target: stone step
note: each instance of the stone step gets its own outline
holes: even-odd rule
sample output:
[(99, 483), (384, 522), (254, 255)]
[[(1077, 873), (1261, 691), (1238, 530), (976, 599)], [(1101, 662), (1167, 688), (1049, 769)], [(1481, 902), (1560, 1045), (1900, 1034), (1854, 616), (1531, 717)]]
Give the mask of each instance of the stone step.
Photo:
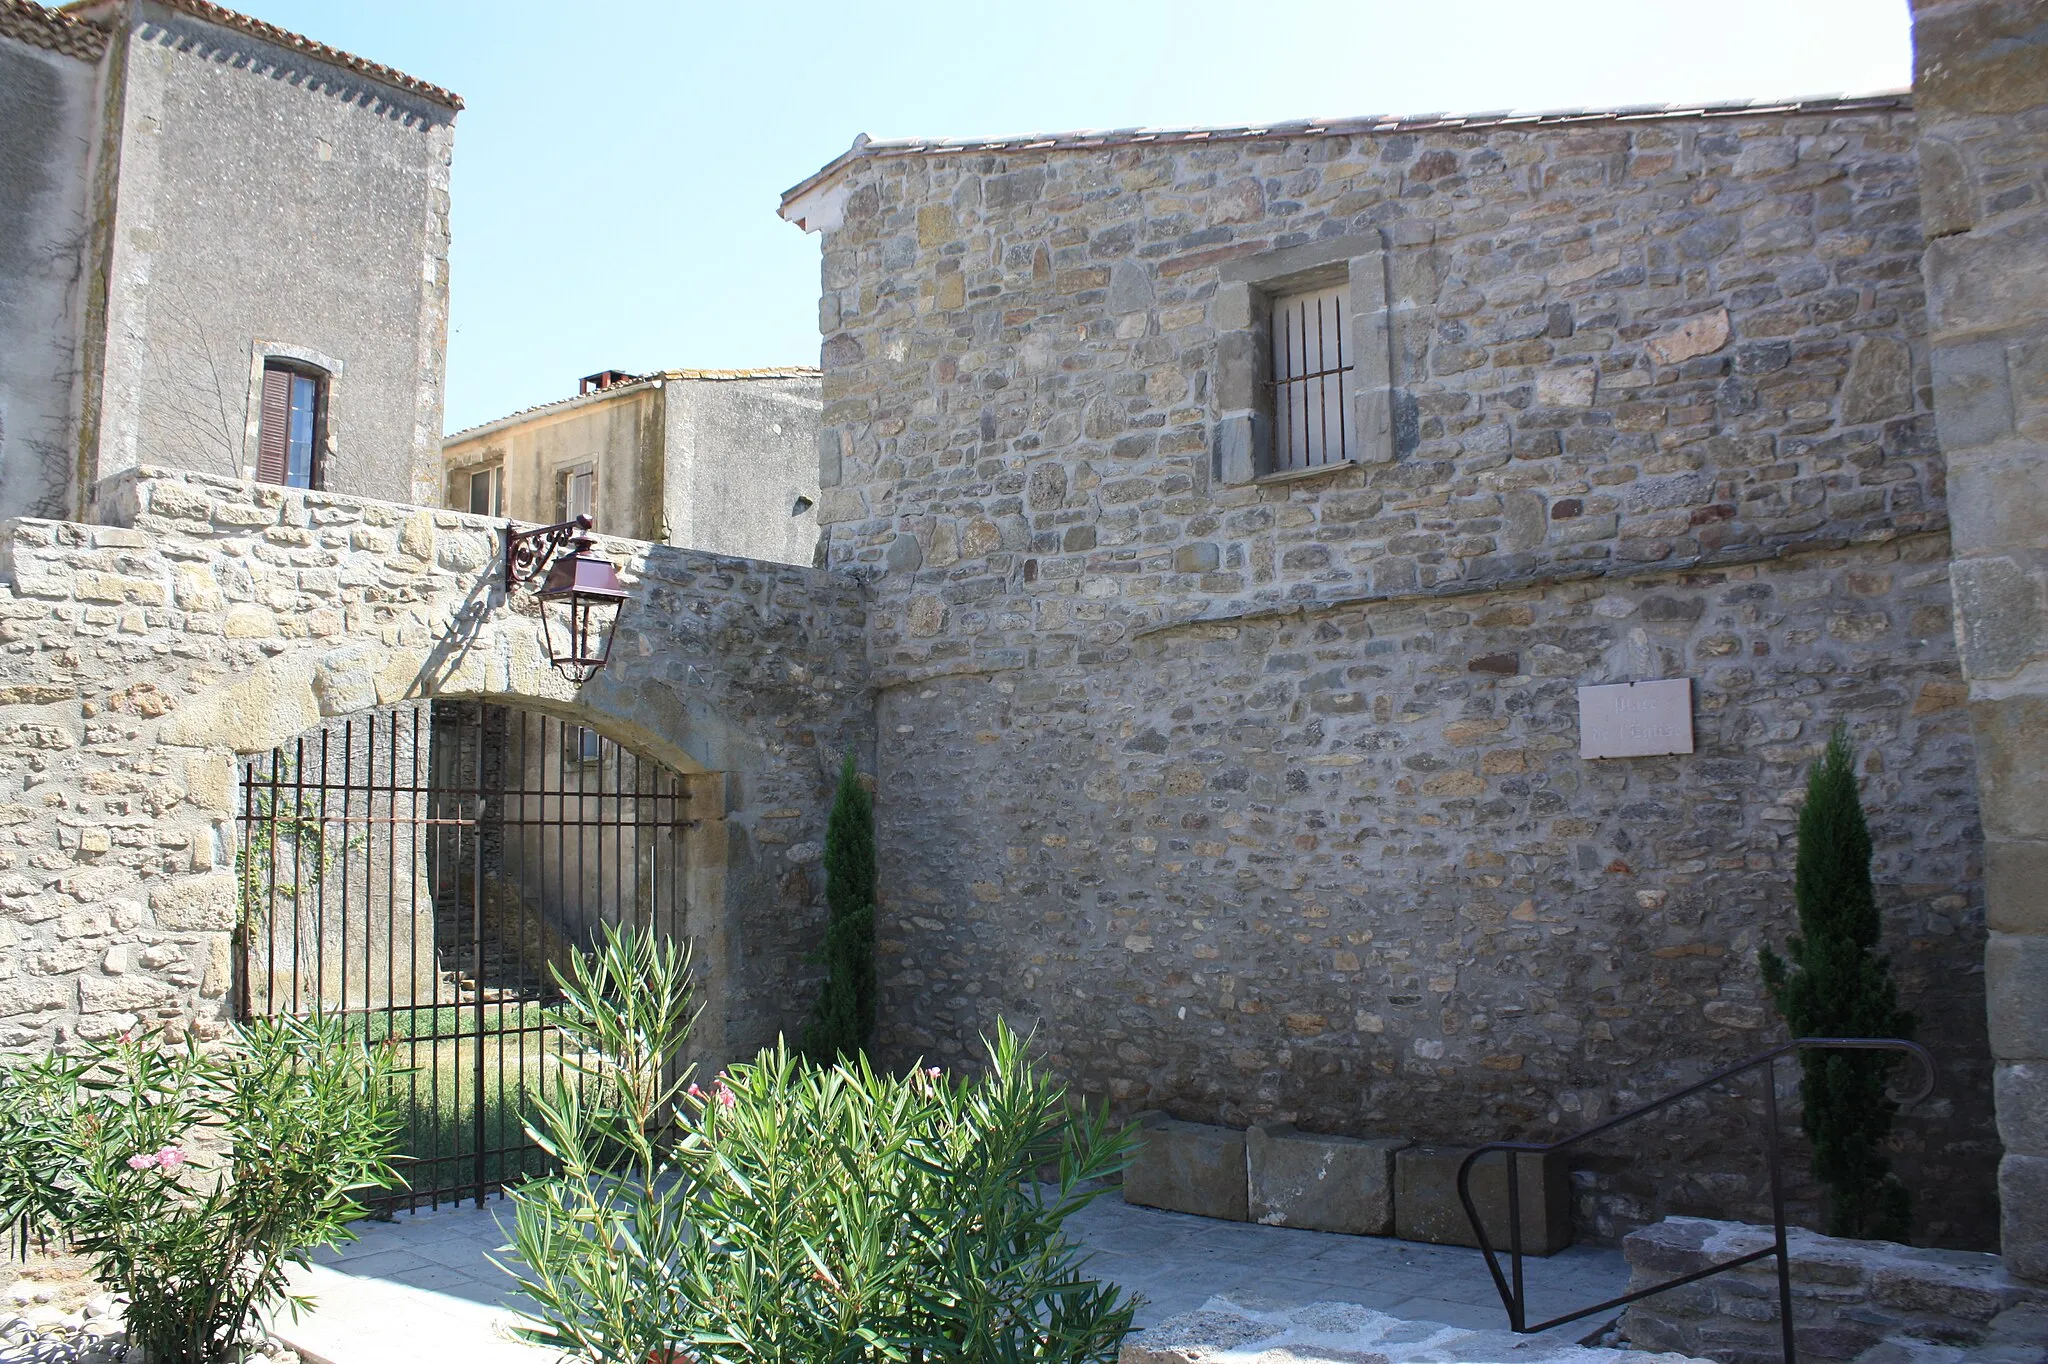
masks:
[[(2040, 1364), (2048, 1355), (2048, 1288), (2012, 1277), (1997, 1255), (1833, 1238), (1796, 1227), (1788, 1229), (1795, 1336), (1801, 1358), (1857, 1359), (1864, 1364)], [(1623, 1327), (1639, 1348), (1711, 1353), (1729, 1364), (1774, 1364), (1780, 1357), (1776, 1261), (1767, 1257), (1731, 1271), (1644, 1298), (1630, 1306)], [(1623, 1242), (1634, 1292), (1772, 1245), (1771, 1227), (1676, 1216), (1632, 1233)]]

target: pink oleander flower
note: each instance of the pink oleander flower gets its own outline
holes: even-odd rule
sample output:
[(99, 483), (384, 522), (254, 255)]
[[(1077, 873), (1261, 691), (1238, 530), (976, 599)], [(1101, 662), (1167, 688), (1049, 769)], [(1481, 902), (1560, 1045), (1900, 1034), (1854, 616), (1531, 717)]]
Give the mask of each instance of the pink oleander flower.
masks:
[(721, 1082), (718, 1086), (716, 1092), (718, 1102), (725, 1108), (735, 1107), (737, 1102), (736, 1095), (725, 1085)]
[(926, 1074), (933, 1079), (941, 1077), (942, 1071), (940, 1067), (934, 1066), (927, 1069)]
[(174, 1146), (168, 1146), (156, 1152), (154, 1158), (158, 1168), (168, 1172), (176, 1172), (186, 1161), (186, 1156), (182, 1149)]
[(698, 1084), (692, 1083), (688, 1088), (686, 1092), (689, 1097), (699, 1101), (703, 1101), (705, 1097), (704, 1092)]
[(158, 1155), (146, 1153), (132, 1156), (127, 1161), (129, 1168), (139, 1171), (156, 1167), (158, 1163)]

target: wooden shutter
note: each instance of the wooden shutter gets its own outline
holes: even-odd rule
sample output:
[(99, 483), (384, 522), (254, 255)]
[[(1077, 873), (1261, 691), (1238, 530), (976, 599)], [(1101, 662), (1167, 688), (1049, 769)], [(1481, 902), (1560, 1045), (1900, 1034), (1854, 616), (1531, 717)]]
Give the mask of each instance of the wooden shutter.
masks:
[(287, 472), (287, 452), (291, 410), (292, 372), (281, 368), (266, 366), (263, 376), (256, 475), (258, 481), (281, 484), (285, 481)]

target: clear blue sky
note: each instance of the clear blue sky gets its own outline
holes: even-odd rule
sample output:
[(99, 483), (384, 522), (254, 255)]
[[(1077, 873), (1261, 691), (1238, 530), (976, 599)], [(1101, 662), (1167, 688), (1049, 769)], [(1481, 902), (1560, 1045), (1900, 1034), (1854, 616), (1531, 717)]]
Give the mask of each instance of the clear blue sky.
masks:
[(847, 147), (855, 134), (956, 136), (1135, 125), (1233, 124), (1313, 116), (1541, 108), (1862, 92), (1910, 83), (1907, 0), (1012, 0), (1003, 4), (792, 0), (714, 4), (575, 0), (228, 0), (253, 15), (458, 91), (468, 104), (456, 127), (447, 427), (452, 430), (572, 393), (577, 376), (597, 370), (816, 363), (817, 242), (774, 216), (780, 193)]

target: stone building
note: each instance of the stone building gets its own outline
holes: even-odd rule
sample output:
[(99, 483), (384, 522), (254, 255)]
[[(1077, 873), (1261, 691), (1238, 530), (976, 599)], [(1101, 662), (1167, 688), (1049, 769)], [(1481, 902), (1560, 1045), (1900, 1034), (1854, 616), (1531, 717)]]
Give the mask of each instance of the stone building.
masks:
[[(1791, 932), (1792, 835), (1806, 767), (1838, 724), (1862, 752), (1890, 952), (1944, 1073), (1941, 1099), (1904, 1124), (1897, 1154), (1931, 1244), (1987, 1246), (1996, 1228), (1979, 754), (1954, 627), (1948, 478), (1936, 433), (1915, 109), (1896, 95), (1774, 104), (882, 143), (865, 140), (785, 196), (783, 215), (822, 237), (822, 507), (829, 567), (868, 576), (883, 870), (883, 1032), (889, 1057), (961, 1056), (999, 1016), (1035, 1032), (1056, 1066), (1121, 1111), (1445, 1142), (1562, 1134), (1679, 1086), (1783, 1036), (1758, 980), (1756, 949)], [(1620, 1140), (1575, 1170), (1580, 1233), (1606, 1237), (1671, 1212), (1768, 1215), (1748, 1091)], [(1689, 682), (1691, 739), (1670, 756), (1582, 759), (1578, 688), (1661, 678)]]
[[(78, 465), (42, 462), (0, 533), (0, 1047), (25, 1050), (147, 1023), (218, 1029), (251, 973), (252, 771), (368, 718), (492, 706), (623, 744), (688, 791), (686, 926), (705, 976), (704, 1058), (741, 1056), (800, 1019), (811, 990), (825, 815), (840, 753), (871, 753), (881, 831), (884, 1059), (969, 1060), (976, 1033), (1006, 1018), (1090, 1098), (1197, 1119), (1451, 1141), (1568, 1133), (1780, 1039), (1754, 957), (1790, 933), (1792, 840), (1805, 769), (1837, 725), (1859, 747), (1890, 953), (1943, 1077), (1896, 1138), (1928, 1244), (2001, 1248), (2014, 1273), (2048, 1279), (2048, 915), (2042, 914), (2048, 355), (2048, 83), (2039, 0), (1923, 0), (1914, 95), (1522, 117), (1399, 119), (960, 142), (862, 143), (786, 196), (784, 215), (822, 235), (817, 483), (775, 466), (816, 504), (823, 565), (764, 562), (802, 516), (735, 558), (672, 507), (671, 376), (631, 381), (538, 413), (476, 514), (413, 424), (357, 444), (355, 416), (335, 428), (332, 469), (402, 468), (418, 506), (240, 480), (262, 455), (260, 323), (236, 312), (248, 382), (215, 472), (182, 444), (204, 422), (155, 414), (139, 348), (177, 261), (131, 257), (195, 227), (209, 199), (127, 223), (129, 153), (202, 126), (174, 73), (217, 43), (247, 57), (188, 76), (202, 93), (279, 73), (251, 90), (319, 112), (312, 164), (387, 167), (424, 214), (375, 249), (406, 256), (432, 312), (450, 98), (188, 0), (62, 15), (0, 0), (1, 89), (57, 147), (111, 108), (122, 139), (79, 180), (10, 154), (7, 217), (45, 247), (92, 226), (76, 281), (35, 251), (6, 256), (4, 457), (74, 439), (29, 375), (79, 351)], [(611, 527), (653, 535), (611, 492), (662, 510), (678, 546), (606, 540), (628, 595), (608, 667), (579, 687), (547, 668), (531, 600), (505, 591), (502, 514), (553, 521), (570, 444), (618, 463), (584, 492)], [(1604, 1239), (1671, 1212), (1754, 1218), (1765, 1210), (1748, 1088), (1594, 1151), (1573, 1170), (1579, 1234)], [(1589, 757), (1581, 686), (1675, 683), (1685, 704), (1638, 757)], [(475, 753), (479, 779), (446, 822), (485, 827), (484, 747), (429, 728), (436, 763)], [(411, 337), (410, 400), (438, 387), (438, 320)], [(543, 812), (603, 791), (603, 770), (537, 791)]]
[(451, 435), (443, 443), (446, 506), (463, 511), (549, 524), (589, 511), (604, 532), (699, 550), (792, 564), (812, 564), (816, 545), (818, 373), (814, 368), (787, 367), (736, 370), (686, 369), (637, 376), (608, 371), (582, 379), (577, 396), (525, 410)]
[(432, 85), (200, 0), (96, 0), (55, 11), (25, 0), (0, 1), (0, 394), (0, 515), (81, 516), (101, 480), (144, 462), (364, 494), (400, 490), (416, 502), (436, 502), (447, 298), (448, 174), (457, 96)]

